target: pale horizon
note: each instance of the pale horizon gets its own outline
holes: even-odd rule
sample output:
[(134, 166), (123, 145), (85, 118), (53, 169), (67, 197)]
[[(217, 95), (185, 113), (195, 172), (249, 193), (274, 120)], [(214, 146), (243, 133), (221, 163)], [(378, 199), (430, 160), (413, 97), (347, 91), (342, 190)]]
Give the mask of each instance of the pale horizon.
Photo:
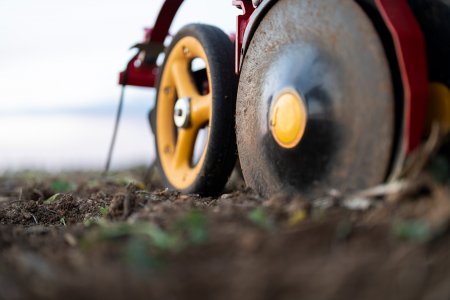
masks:
[[(32, 1), (28, 0), (2, 0), (0, 4), (0, 137), (2, 149), (0, 149), (0, 171), (30, 168), (42, 168), (56, 170), (71, 168), (97, 168), (104, 165), (121, 87), (117, 83), (118, 75), (135, 52), (129, 50), (130, 46), (142, 40), (144, 27), (152, 27), (163, 0), (105, 1), (78, 1), (64, 2), (53, 0)], [(155, 156), (151, 150), (152, 137), (147, 120), (147, 114), (154, 101), (155, 90), (131, 87), (126, 90), (124, 117), (119, 133), (116, 153), (113, 160), (113, 168), (142, 163), (147, 165)], [(171, 28), (171, 33), (176, 33), (178, 29), (189, 23), (205, 23), (218, 26), (228, 33), (234, 32), (237, 9), (232, 6), (230, 0), (212, 2), (201, 0), (184, 2)], [(84, 141), (93, 150), (84, 152), (77, 159), (78, 145)], [(67, 131), (55, 130), (67, 126)], [(60, 123), (65, 119), (69, 120), (66, 125)], [(51, 152), (47, 146), (52, 141)], [(83, 123), (77, 130), (77, 122)], [(71, 144), (70, 136), (74, 137)]]

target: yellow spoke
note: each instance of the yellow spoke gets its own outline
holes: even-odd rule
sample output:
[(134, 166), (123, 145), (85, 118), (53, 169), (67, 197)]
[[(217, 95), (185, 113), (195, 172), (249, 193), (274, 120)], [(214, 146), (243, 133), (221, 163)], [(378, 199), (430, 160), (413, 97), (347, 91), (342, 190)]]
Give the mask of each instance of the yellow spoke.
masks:
[(172, 65), (172, 75), (174, 79), (177, 92), (179, 98), (184, 97), (190, 97), (198, 95), (197, 91), (192, 78), (189, 73), (188, 64), (183, 60), (175, 60)]
[(208, 94), (208, 95), (196, 97), (191, 100), (191, 120), (193, 125), (196, 126), (200, 126), (206, 123), (210, 120), (210, 116), (212, 103), (211, 94)]
[(178, 130), (178, 135), (177, 142), (175, 147), (175, 151), (173, 161), (173, 165), (175, 169), (183, 165), (189, 164), (191, 160), (192, 155), (195, 142), (196, 134), (196, 130), (193, 128), (183, 128)]

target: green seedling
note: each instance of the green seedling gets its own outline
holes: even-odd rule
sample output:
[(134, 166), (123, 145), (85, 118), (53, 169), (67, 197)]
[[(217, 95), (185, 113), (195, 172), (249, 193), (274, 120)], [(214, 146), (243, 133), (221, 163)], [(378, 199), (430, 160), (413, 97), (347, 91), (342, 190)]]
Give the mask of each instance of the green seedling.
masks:
[(145, 189), (145, 184), (137, 180), (132, 177), (128, 176), (122, 176), (118, 177), (113, 177), (112, 180), (115, 184), (123, 186), (127, 186), (127, 185), (131, 184), (135, 185), (138, 189), (142, 190)]
[(132, 267), (139, 272), (145, 272), (157, 270), (163, 266), (164, 262), (164, 254), (177, 252), (192, 245), (199, 245), (208, 241), (209, 235), (207, 228), (207, 217), (201, 212), (195, 210), (187, 213), (177, 220), (166, 230), (155, 224), (146, 222), (126, 223), (112, 223), (103, 218), (95, 219), (90, 218), (84, 222), (86, 226), (93, 224), (97, 225), (86, 237), (81, 240), (82, 247), (92, 247), (96, 242), (103, 241), (109, 241), (124, 238), (127, 243), (123, 251), (125, 261)]
[(70, 192), (76, 190), (77, 186), (73, 183), (64, 180), (60, 180), (58, 179), (53, 181), (52, 181), (50, 186), (52, 190), (56, 192), (57, 193), (65, 193)]
[(127, 263), (132, 267), (138, 271), (143, 272), (150, 270), (160, 269), (162, 267), (163, 263), (162, 259), (152, 254), (150, 250), (151, 249), (151, 245), (147, 239), (135, 237), (130, 239), (124, 252), (124, 258)]
[(42, 203), (47, 204), (51, 204), (59, 200), (59, 199), (62, 194), (61, 193), (57, 193), (50, 197)]
[(207, 218), (202, 212), (194, 210), (194, 211), (189, 212), (181, 218), (176, 223), (174, 227), (175, 234), (180, 235), (186, 234), (188, 238), (188, 242), (197, 245), (207, 242), (209, 238), (209, 234), (207, 228)]
[(109, 207), (101, 207), (99, 208), (100, 214), (103, 216), (101, 217), (106, 217), (108, 215), (109, 211)]
[(92, 179), (88, 181), (87, 184), (86, 184), (89, 189), (92, 189), (100, 187), (101, 183), (100, 180), (96, 179)]
[(98, 233), (100, 238), (105, 240), (129, 236), (145, 236), (149, 238), (153, 246), (159, 249), (164, 250), (172, 250), (177, 248), (179, 243), (178, 237), (169, 234), (154, 224), (150, 223), (138, 222), (140, 223), (129, 224), (125, 223), (113, 224), (112, 223), (100, 224), (101, 226)]
[(85, 227), (89, 227), (95, 224), (97, 224), (97, 220), (93, 217), (88, 217), (90, 218), (85, 218), (83, 221), (83, 223)]
[(89, 227), (95, 225), (103, 225), (107, 224), (107, 221), (104, 219), (94, 216), (88, 216), (90, 217), (86, 217), (83, 221), (84, 226)]
[(249, 213), (248, 218), (253, 222), (259, 226), (267, 230), (269, 230), (273, 229), (273, 223), (272, 221), (267, 215), (263, 208), (259, 207), (254, 209)]
[(423, 221), (417, 220), (412, 220), (410, 221), (400, 221), (393, 224), (392, 229), (393, 234), (398, 237), (403, 239), (420, 242), (424, 242), (429, 240), (432, 236), (432, 231), (428, 223)]
[(209, 234), (207, 228), (207, 220), (205, 215), (198, 211), (193, 211), (182, 216), (179, 220), (175, 221), (174, 225), (165, 230), (155, 224), (146, 222), (126, 223), (111, 223), (103, 219), (95, 219), (89, 218), (83, 223), (87, 226), (94, 224), (100, 225), (98, 229), (94, 231), (91, 240), (107, 240), (125, 237), (135, 238), (136, 237), (147, 237), (151, 245), (157, 249), (164, 251), (176, 251), (184, 248), (190, 245), (198, 245), (207, 242), (209, 238)]

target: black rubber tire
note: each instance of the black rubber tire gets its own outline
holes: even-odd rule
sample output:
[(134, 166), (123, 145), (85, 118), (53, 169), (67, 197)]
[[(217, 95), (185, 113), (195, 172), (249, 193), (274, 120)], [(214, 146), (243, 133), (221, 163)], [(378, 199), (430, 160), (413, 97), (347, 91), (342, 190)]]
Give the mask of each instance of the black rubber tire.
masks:
[[(188, 187), (178, 191), (187, 194), (191, 193), (203, 195), (217, 195), (222, 191), (234, 167), (237, 156), (235, 132), (234, 128), (235, 120), (236, 86), (236, 76), (234, 72), (234, 49), (231, 40), (221, 29), (213, 26), (201, 24), (190, 24), (182, 28), (174, 37), (166, 52), (166, 58), (179, 40), (188, 36), (193, 37), (199, 41), (204, 48), (210, 68), (212, 99), (212, 116), (209, 125), (209, 141), (201, 170), (193, 183)], [(158, 137), (155, 129), (157, 162), (165, 186), (171, 190), (177, 190), (169, 181), (163, 170), (158, 151)], [(157, 98), (155, 108), (158, 104), (158, 97), (160, 90), (161, 75), (166, 67), (166, 60), (160, 69), (157, 87)]]

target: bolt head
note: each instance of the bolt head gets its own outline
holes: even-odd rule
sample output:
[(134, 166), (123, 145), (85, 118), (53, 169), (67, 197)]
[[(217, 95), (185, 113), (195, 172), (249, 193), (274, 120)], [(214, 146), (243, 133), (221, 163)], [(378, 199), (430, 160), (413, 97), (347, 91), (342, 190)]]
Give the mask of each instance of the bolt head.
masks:
[(174, 111), (174, 115), (173, 117), (175, 125), (179, 128), (187, 128), (190, 124), (190, 106), (191, 99), (188, 97), (184, 97), (179, 99), (178, 99), (175, 104)]

